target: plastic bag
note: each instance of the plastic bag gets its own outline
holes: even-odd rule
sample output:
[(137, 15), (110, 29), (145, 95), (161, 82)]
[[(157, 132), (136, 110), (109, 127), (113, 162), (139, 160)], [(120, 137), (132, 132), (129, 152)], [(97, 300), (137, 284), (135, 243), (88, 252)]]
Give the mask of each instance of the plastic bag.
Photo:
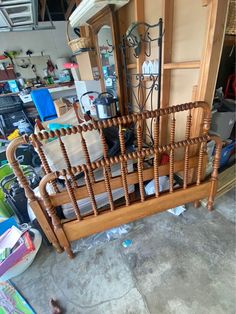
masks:
[(133, 223), (129, 224), (125, 224), (115, 228), (113, 228), (104, 232), (99, 233), (94, 235), (92, 235), (86, 238), (83, 238), (73, 243), (72, 244), (72, 248), (74, 252), (81, 252), (81, 251), (90, 249), (97, 246), (100, 246), (108, 242), (118, 239), (122, 238), (123, 235), (125, 235), (130, 232), (133, 228)]
[[(166, 176), (160, 176), (159, 179), (159, 191), (161, 192), (169, 189), (169, 178)], [(154, 180), (153, 178), (145, 187), (145, 191), (147, 195), (153, 195), (155, 192), (155, 185)], [(173, 215), (178, 216), (182, 214), (186, 209), (184, 205), (182, 205), (174, 208), (168, 209), (168, 212), (172, 213)]]
[[(159, 179), (159, 191), (161, 192), (165, 190), (169, 189), (169, 180), (167, 176), (160, 176)], [(151, 195), (155, 194), (155, 186), (154, 179), (150, 181), (145, 187), (145, 191), (147, 195)]]

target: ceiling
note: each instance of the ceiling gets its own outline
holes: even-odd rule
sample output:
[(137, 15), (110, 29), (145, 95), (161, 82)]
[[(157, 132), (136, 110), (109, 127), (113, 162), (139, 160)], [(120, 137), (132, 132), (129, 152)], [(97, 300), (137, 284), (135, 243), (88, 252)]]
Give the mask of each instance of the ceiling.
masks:
[[(53, 21), (63, 21), (67, 20), (73, 10), (80, 1), (81, 0), (0, 0), (0, 31), (15, 31), (47, 29), (54, 28)], [(39, 23), (44, 21), (44, 22), (50, 22), (45, 24)]]

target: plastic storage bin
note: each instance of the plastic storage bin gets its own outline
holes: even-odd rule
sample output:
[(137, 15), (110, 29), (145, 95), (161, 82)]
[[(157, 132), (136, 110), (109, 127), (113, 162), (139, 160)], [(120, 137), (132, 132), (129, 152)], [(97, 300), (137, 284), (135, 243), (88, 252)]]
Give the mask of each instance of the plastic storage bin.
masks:
[(235, 141), (231, 143), (222, 148), (221, 155), (220, 163), (220, 167), (225, 166), (227, 163), (232, 153), (236, 146), (236, 141)]

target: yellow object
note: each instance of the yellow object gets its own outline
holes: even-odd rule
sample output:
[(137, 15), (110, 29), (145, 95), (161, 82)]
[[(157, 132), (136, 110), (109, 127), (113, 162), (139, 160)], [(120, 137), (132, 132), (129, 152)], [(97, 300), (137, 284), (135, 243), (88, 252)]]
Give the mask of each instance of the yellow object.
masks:
[(19, 130), (17, 129), (13, 131), (7, 138), (8, 140), (12, 140), (20, 136)]

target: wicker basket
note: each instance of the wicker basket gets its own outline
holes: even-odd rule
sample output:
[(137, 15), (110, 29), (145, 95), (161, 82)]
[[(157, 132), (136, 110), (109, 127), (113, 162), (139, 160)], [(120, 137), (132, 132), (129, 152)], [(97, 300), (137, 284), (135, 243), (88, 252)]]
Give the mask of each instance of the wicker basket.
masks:
[(229, 6), (228, 16), (226, 29), (225, 33), (228, 35), (236, 35), (236, 0), (231, 0)]
[(72, 41), (69, 36), (69, 23), (68, 21), (67, 28), (67, 37), (68, 45), (71, 49), (73, 53), (74, 53), (83, 48), (92, 48), (92, 40), (88, 37), (81, 37), (76, 39), (72, 39)]

